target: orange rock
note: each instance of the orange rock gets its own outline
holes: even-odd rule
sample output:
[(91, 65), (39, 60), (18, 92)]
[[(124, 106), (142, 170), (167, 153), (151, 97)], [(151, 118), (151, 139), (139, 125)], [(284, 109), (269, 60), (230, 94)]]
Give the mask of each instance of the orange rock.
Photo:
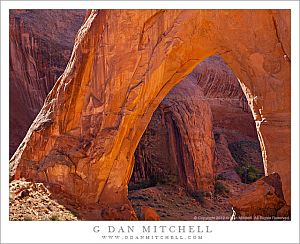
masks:
[(155, 210), (156, 209), (154, 209), (150, 207), (143, 206), (141, 209), (141, 212), (142, 220), (154, 221), (158, 221), (160, 220), (160, 216), (158, 214)]
[[(211, 56), (197, 66), (190, 75), (185, 78), (170, 91), (160, 104), (153, 114), (150, 122), (140, 141), (135, 153), (135, 163), (132, 181), (141, 185), (154, 185), (158, 183), (178, 183), (190, 192), (212, 192), (213, 174), (213, 163), (215, 168), (215, 175), (224, 172), (233, 180), (240, 181), (240, 177), (236, 173), (234, 169), (237, 165), (228, 148), (228, 143), (244, 141), (255, 143), (259, 146), (255, 123), (250, 109), (239, 82), (231, 70), (219, 56)], [(257, 166), (263, 173), (263, 165), (261, 151), (257, 149), (257, 158), (248, 161), (257, 162)]]
[(230, 198), (230, 201), (238, 217), (250, 216), (254, 217), (258, 216), (271, 217), (286, 215), (288, 207), (285, 202), (282, 190), (280, 177), (277, 173), (273, 173), (268, 176), (264, 177), (256, 182), (246, 186), (244, 190), (238, 194), (238, 196)]
[(282, 208), (277, 211), (277, 216), (280, 217), (289, 217), (290, 219), (291, 215), (291, 210), (290, 206), (286, 205), (285, 204)]
[(213, 187), (214, 175), (213, 171), (214, 151), (214, 142), (212, 128), (212, 117), (209, 105), (202, 97), (201, 89), (195, 84), (193, 79), (186, 79), (172, 89), (159, 106), (157, 112), (154, 113), (150, 123), (140, 142), (135, 154), (136, 163), (133, 178), (137, 181), (146, 181), (164, 183), (178, 183), (190, 191), (213, 192)]
[(108, 206), (101, 209), (101, 219), (104, 220), (137, 220), (136, 214), (135, 213), (131, 205), (127, 204), (122, 205), (124, 206), (118, 207), (114, 207)]
[(42, 107), (45, 99), (57, 79), (63, 72), (70, 57), (74, 43), (74, 38), (83, 21), (85, 10), (10, 10), (10, 31), (9, 35), (10, 47), (9, 91), (10, 97), (10, 129), (9, 133), (10, 153), (10, 157), (14, 153), (26, 134), (28, 129), (36, 116)]
[(58, 80), (47, 98), (41, 111), (34, 121), (21, 145), (10, 162), (10, 174), (16, 178), (23, 177), (60, 185), (61, 189), (83, 203), (123, 203), (127, 201), (127, 187), (132, 171), (134, 162), (133, 157), (135, 149), (155, 110), (168, 92), (208, 56), (219, 54), (231, 67), (239, 79), (253, 113), (261, 145), (266, 173), (277, 172), (281, 178), (285, 200), (290, 203), (290, 34), (290, 11), (285, 10), (124, 10), (93, 10), (81, 29), (77, 36), (72, 56), (64, 73)]

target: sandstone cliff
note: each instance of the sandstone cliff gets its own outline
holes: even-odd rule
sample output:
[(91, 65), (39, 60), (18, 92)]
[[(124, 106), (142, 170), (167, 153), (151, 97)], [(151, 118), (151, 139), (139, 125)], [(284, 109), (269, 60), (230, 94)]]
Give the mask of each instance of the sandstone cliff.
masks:
[(42, 107), (44, 101), (57, 79), (63, 72), (70, 57), (73, 48), (75, 36), (83, 22), (85, 10), (10, 10), (10, 75), (9, 87), (10, 89), (10, 129), (10, 157), (14, 153), (26, 134), (32, 122)]
[[(263, 174), (263, 164), (259, 142), (257, 134), (255, 122), (250, 107), (242, 89), (238, 79), (230, 68), (220, 56), (213, 56), (208, 58), (197, 66), (189, 76), (194, 80), (203, 92), (203, 98), (209, 103), (213, 117), (213, 126), (214, 138), (216, 142), (215, 147), (215, 154), (214, 169), (216, 175), (222, 174), (225, 178), (232, 179), (238, 179), (234, 169), (242, 163), (248, 163), (256, 167), (261, 175)], [(232, 157), (232, 154), (242, 154), (243, 161), (238, 157)], [(244, 151), (240, 148), (245, 144), (250, 145)], [(239, 150), (233, 150), (239, 147)]]
[[(147, 128), (142, 137), (135, 153), (135, 163), (132, 181), (141, 186), (150, 186), (159, 183), (174, 183), (178, 182), (188, 190), (192, 191), (212, 192), (213, 176), (221, 175), (227, 179), (240, 181), (235, 169), (243, 161), (232, 157), (232, 153), (241, 154), (245, 162), (259, 169), (259, 173), (263, 176), (263, 163), (254, 120), (245, 96), (237, 79), (232, 71), (220, 56), (212, 56), (202, 62), (182, 81), (171, 90), (155, 111)], [(188, 182), (186, 176), (193, 176), (197, 168), (186, 172), (185, 167), (196, 162), (198, 166), (198, 171), (203, 173), (200, 179)], [(231, 152), (230, 149), (245, 143), (257, 145), (257, 150), (252, 150), (248, 147), (240, 152)], [(208, 179), (207, 184), (201, 187), (197, 186), (196, 182), (200, 182), (201, 178)], [(192, 138), (184, 136), (186, 132), (192, 134)]]
[(193, 81), (192, 79), (185, 79), (172, 90), (161, 103), (152, 118), (139, 144), (135, 154), (135, 167), (133, 175), (134, 182), (145, 181), (149, 181), (153, 183), (178, 183), (189, 191), (194, 192), (200, 191), (205, 192), (212, 192), (214, 177), (213, 167), (214, 155), (214, 145), (211, 110), (208, 103), (202, 99), (203, 95), (201, 91)]
[(41, 111), (30, 128), (22, 144), (10, 162), (11, 175), (17, 178), (23, 177), (49, 183), (56, 186), (76, 199), (86, 203), (108, 203), (119, 206), (127, 202), (127, 187), (133, 168), (133, 155), (139, 141), (155, 110), (169, 91), (206, 58), (215, 54), (220, 55), (230, 66), (239, 78), (255, 120), (263, 154), (265, 173), (276, 172), (281, 176), (285, 201), (290, 204), (290, 49), (289, 45), (290, 37), (284, 33), (290, 33), (290, 12), (286, 10), (213, 10), (96, 10), (91, 12), (76, 38), (74, 50), (66, 69), (47, 98)]

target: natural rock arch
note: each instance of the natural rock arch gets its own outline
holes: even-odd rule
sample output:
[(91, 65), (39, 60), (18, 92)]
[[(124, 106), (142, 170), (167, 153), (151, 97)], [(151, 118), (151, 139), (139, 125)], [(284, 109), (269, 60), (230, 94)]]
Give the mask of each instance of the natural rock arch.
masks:
[(78, 34), (72, 56), (64, 73), (59, 79), (47, 98), (43, 107), (20, 146), (10, 161), (11, 176), (17, 178), (21, 177), (50, 183), (61, 188), (61, 190), (86, 203), (99, 202), (121, 204), (127, 201), (127, 186), (133, 167), (133, 153), (155, 109), (173, 86), (183, 79), (196, 65), (207, 57), (216, 54), (220, 55), (230, 66), (241, 80), (241, 84), (249, 102), (255, 119), (262, 148), (266, 174), (277, 171), (281, 177), (285, 199), (290, 205), (290, 40), (290, 11), (285, 10), (97, 10), (91, 12)]
[[(209, 196), (214, 193), (214, 185), (218, 179), (227, 180), (234, 185), (241, 180), (244, 184), (249, 182), (264, 175), (262, 155), (257, 135), (255, 122), (247, 101), (239, 81), (233, 72), (219, 56), (212, 56), (202, 62), (187, 76), (182, 80), (167, 94), (153, 114), (150, 121), (139, 142), (134, 154), (134, 167), (128, 189), (128, 191), (164, 185), (180, 185), (191, 195), (200, 194)], [(245, 170), (248, 166), (255, 173), (249, 178)]]
[(188, 193), (202, 192), (213, 193), (214, 173), (214, 158), (215, 144), (213, 130), (213, 122), (210, 104), (205, 100), (203, 92), (198, 84), (196, 84), (196, 78), (191, 74), (184, 79), (171, 90), (159, 105), (151, 117), (151, 120), (138, 144), (134, 157), (134, 164), (133, 175), (141, 174), (144, 176), (136, 176), (137, 181), (147, 182), (151, 185), (157, 185), (157, 183), (176, 183), (184, 188)]

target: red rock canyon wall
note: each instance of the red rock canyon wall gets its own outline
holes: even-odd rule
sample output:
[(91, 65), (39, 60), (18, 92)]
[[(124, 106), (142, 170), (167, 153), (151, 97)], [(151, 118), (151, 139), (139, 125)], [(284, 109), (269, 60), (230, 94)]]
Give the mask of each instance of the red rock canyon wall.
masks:
[(11, 157), (25, 136), (28, 129), (41, 108), (47, 95), (50, 91), (58, 78), (63, 72), (70, 57), (74, 42), (75, 36), (83, 22), (85, 10), (10, 10), (10, 74), (9, 90), (10, 98), (10, 137), (10, 155)]
[(290, 37), (290, 11), (286, 10), (118, 10), (96, 10), (91, 12), (76, 38), (73, 54), (64, 73), (59, 79), (47, 98), (41, 111), (31, 126), (23, 142), (10, 162), (11, 175), (17, 178), (24, 177), (54, 184), (75, 198), (87, 203), (100, 202), (122, 204), (127, 201), (127, 186), (132, 172), (134, 151), (155, 110), (169, 91), (207, 57), (217, 54), (221, 56), (239, 78), (253, 113), (261, 143), (266, 173), (277, 172), (281, 178), (285, 200), (290, 203)]
[(168, 93), (165, 99), (161, 103), (152, 118), (150, 123), (141, 140), (135, 154), (135, 166), (133, 178), (134, 182), (169, 183), (175, 183), (177, 182), (191, 192), (212, 192), (213, 188), (214, 174), (213, 170), (214, 154), (214, 145), (212, 121), (212, 116), (209, 104), (203, 98), (203, 93), (191, 79), (185, 79)]
[[(236, 145), (251, 144), (259, 146), (255, 123), (246, 98), (235, 75), (219, 56), (212, 56), (200, 63), (192, 72), (170, 91), (155, 111), (148, 126), (141, 139), (135, 153), (135, 165), (132, 179), (133, 187), (149, 186), (158, 183), (178, 183), (191, 192), (199, 191), (206, 192), (212, 192), (213, 176), (221, 174), (229, 176), (238, 180), (239, 176), (235, 173), (235, 168), (239, 165), (232, 156), (229, 148)], [(246, 147), (243, 151), (243, 161), (255, 166), (263, 174), (263, 164), (260, 150), (254, 150)], [(203, 173), (200, 178), (207, 179), (207, 183), (198, 188), (195, 182), (200, 182), (200, 179), (192, 181), (187, 184), (186, 175), (192, 177), (196, 171)], [(184, 168), (193, 163), (199, 166), (189, 172)], [(186, 132), (190, 133), (190, 137), (185, 136)], [(202, 146), (196, 146), (199, 142)]]

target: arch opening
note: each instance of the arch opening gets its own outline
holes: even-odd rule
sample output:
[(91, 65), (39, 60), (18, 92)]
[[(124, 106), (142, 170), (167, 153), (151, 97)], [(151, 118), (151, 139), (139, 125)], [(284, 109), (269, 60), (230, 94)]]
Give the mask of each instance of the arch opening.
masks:
[(191, 218), (190, 213), (201, 210), (201, 217), (211, 217), (219, 215), (230, 216), (231, 212), (231, 206), (228, 199), (237, 192), (245, 185), (252, 183), (264, 176), (264, 170), (262, 154), (254, 120), (248, 102), (237, 78), (233, 72), (220, 56), (211, 56), (196, 66), (193, 71), (175, 86), (162, 101), (154, 113), (134, 153), (134, 167), (132, 176), (129, 183), (129, 197), (138, 215), (141, 206), (148, 205), (156, 209), (163, 219), (170, 220), (174, 219), (187, 220)]

